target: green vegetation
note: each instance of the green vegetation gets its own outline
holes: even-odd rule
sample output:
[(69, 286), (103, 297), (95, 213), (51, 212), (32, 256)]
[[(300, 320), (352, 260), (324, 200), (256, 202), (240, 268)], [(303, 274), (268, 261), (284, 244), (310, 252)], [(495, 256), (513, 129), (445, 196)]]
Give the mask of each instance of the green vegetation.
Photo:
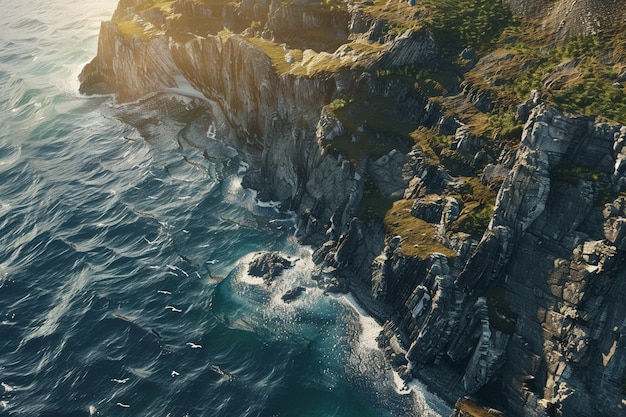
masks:
[(393, 236), (398, 235), (402, 237), (400, 247), (403, 253), (407, 256), (425, 259), (432, 253), (440, 253), (449, 258), (454, 257), (455, 253), (450, 249), (446, 247), (436, 240), (436, 230), (434, 226), (420, 219), (415, 218), (411, 214), (411, 208), (415, 201), (414, 199), (411, 200), (401, 200), (395, 201), (384, 217), (384, 223), (389, 234)]
[(595, 197), (594, 202), (594, 206), (599, 207), (603, 206), (605, 203), (613, 201), (618, 195), (613, 189), (609, 175), (603, 172), (580, 166), (569, 166), (564, 164), (554, 168), (550, 173), (551, 179), (557, 181), (561, 181), (575, 186), (579, 185), (581, 181), (590, 181), (593, 186)]
[(155, 31), (153, 30), (147, 30), (140, 24), (134, 20), (127, 21), (117, 22), (117, 27), (121, 35), (125, 37), (129, 37), (137, 36), (141, 39), (145, 41), (151, 39)]
[(453, 231), (468, 233), (475, 239), (480, 239), (487, 228), (493, 214), (495, 204), (496, 194), (489, 186), (483, 185), (477, 177), (464, 177), (465, 185), (458, 197), (464, 204), (459, 218), (449, 228)]
[(488, 129), (492, 134), (493, 140), (506, 141), (519, 141), (523, 130), (523, 123), (515, 119), (515, 113), (513, 109), (505, 108), (500, 108), (488, 115)]
[(554, 103), (564, 111), (589, 115), (593, 115), (598, 114), (608, 119), (617, 120), (622, 122), (626, 121), (626, 94), (622, 88), (611, 87), (614, 80), (601, 69), (596, 66), (590, 66), (585, 67), (582, 79), (568, 89), (554, 92), (553, 97)]
[(275, 72), (279, 75), (290, 71), (294, 64), (288, 62), (286, 59), (287, 54), (289, 54), (295, 62), (302, 61), (302, 51), (295, 49), (285, 50), (283, 46), (271, 41), (251, 36), (246, 38), (251, 43), (263, 51), (270, 59)]
[(327, 105), (328, 109), (334, 112), (338, 112), (345, 108), (348, 104), (352, 102), (352, 98), (337, 98)]
[(166, 12), (174, 1), (172, 0), (165, 0), (167, 1), (159, 0), (145, 0), (136, 6), (136, 11), (146, 10), (151, 8), (156, 7)]
[(431, 145), (431, 138), (435, 135), (432, 130), (424, 127), (420, 127), (409, 134), (414, 143), (420, 147), (427, 158), (430, 165), (436, 165), (440, 164), (439, 154), (435, 152)]
[(510, 309), (510, 305), (506, 298), (506, 290), (502, 287), (496, 287), (489, 290), (485, 295), (487, 299), (488, 313), (490, 324), (493, 328), (507, 334), (513, 334), (515, 330), (515, 323), (517, 319), (517, 315)]
[(397, 67), (385, 69), (377, 70), (375, 74), (378, 77), (383, 77), (392, 75), (409, 77), (417, 81), (421, 81), (427, 79), (431, 75), (432, 71), (431, 69), (427, 68), (412, 66), (407, 66), (401, 67)]
[(334, 12), (340, 10), (345, 10), (346, 8), (346, 4), (345, 4), (340, 0), (323, 0), (320, 2), (320, 6), (324, 9), (329, 10), (327, 11)]
[(597, 183), (605, 179), (606, 174), (587, 168), (579, 166), (570, 166), (567, 164), (563, 164), (554, 168), (550, 173), (552, 179), (565, 182), (577, 186), (579, 185), (580, 181), (585, 180), (591, 181)]
[(415, 18), (420, 12), (427, 13), (427, 9), (424, 6), (408, 7), (407, 2), (401, 1), (374, 0), (362, 3), (364, 12), (384, 22), (383, 35), (388, 35), (393, 36), (400, 35), (408, 30), (412, 30), (416, 31), (422, 28), (423, 22)]
[[(505, 45), (511, 56), (509, 60), (499, 63), (498, 71), (500, 79), (499, 85), (480, 85), (484, 89), (493, 91), (499, 103), (505, 107), (513, 106), (527, 98), (532, 90), (538, 90), (543, 93), (547, 101), (564, 111), (586, 115), (600, 115), (605, 118), (618, 121), (626, 121), (626, 92), (622, 89), (611, 86), (617, 78), (620, 66), (606, 59), (606, 51), (614, 46), (612, 39), (595, 36), (572, 38), (566, 42), (552, 47), (544, 47), (529, 33), (532, 29), (527, 32), (518, 33), (515, 41)], [(469, 78), (475, 80), (481, 77), (480, 73), (470, 73)]]
[(327, 108), (333, 112), (343, 125), (346, 133), (329, 141), (325, 141), (324, 146), (333, 152), (346, 155), (348, 159), (356, 161), (366, 154), (373, 158), (377, 158), (395, 149), (404, 153), (408, 152), (413, 143), (408, 134), (414, 129), (414, 125), (400, 118), (394, 113), (395, 103), (393, 98), (379, 97), (370, 97), (367, 101), (354, 98), (339, 97), (329, 104)]
[(456, 225), (456, 230), (470, 234), (474, 239), (480, 239), (487, 228), (492, 217), (494, 208), (492, 205), (484, 204), (479, 204), (477, 205), (469, 205), (471, 208)]
[(495, 44), (500, 35), (506, 28), (514, 23), (510, 11), (500, 1), (488, 0), (423, 0), (424, 4), (432, 10), (434, 14), (432, 25), (435, 36), (445, 48), (456, 49), (469, 45), (479, 49), (488, 48)]
[(356, 216), (363, 220), (370, 220), (372, 219), (383, 220), (386, 214), (391, 208), (393, 204), (393, 201), (385, 198), (381, 195), (378, 188), (370, 175), (366, 174), (364, 177), (363, 190), (363, 194), (356, 211)]

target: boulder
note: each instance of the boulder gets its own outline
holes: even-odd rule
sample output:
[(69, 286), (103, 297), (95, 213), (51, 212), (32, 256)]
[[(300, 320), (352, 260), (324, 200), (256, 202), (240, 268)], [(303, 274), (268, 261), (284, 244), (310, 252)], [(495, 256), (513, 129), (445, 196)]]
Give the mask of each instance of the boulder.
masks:
[(306, 291), (306, 288), (299, 286), (297, 287), (292, 289), (286, 292), (281, 298), (285, 303), (289, 303), (299, 297), (302, 293)]
[(262, 252), (255, 255), (254, 259), (250, 263), (248, 267), (248, 274), (252, 276), (263, 278), (264, 282), (268, 285), (277, 277), (281, 275), (284, 270), (292, 267), (294, 263), (275, 252)]

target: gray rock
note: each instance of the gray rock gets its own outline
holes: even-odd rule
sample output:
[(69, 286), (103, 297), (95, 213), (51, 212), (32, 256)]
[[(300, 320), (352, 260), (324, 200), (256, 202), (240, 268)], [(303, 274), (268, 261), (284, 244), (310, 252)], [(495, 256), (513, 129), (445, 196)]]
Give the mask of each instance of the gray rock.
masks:
[(415, 217), (431, 223), (438, 223), (441, 221), (444, 207), (447, 202), (446, 200), (437, 195), (430, 195), (424, 198), (420, 198), (416, 200), (411, 209), (411, 215)]
[(248, 271), (249, 275), (262, 278), (267, 285), (270, 285), (274, 279), (281, 275), (284, 270), (292, 267), (293, 266), (292, 262), (275, 252), (262, 252), (255, 255), (255, 256), (248, 266)]
[(407, 160), (405, 155), (395, 150), (391, 150), (387, 155), (384, 155), (369, 165), (368, 172), (376, 184), (380, 193), (386, 198), (393, 199), (397, 199), (401, 198), (407, 186), (409, 181), (404, 175), (404, 165)]
[(306, 291), (306, 288), (299, 286), (286, 292), (281, 298), (283, 302), (288, 303), (289, 303), (299, 297), (302, 293)]
[(443, 135), (452, 135), (456, 133), (457, 129), (461, 127), (461, 123), (455, 118), (450, 116), (445, 115), (441, 117), (437, 123), (439, 133)]

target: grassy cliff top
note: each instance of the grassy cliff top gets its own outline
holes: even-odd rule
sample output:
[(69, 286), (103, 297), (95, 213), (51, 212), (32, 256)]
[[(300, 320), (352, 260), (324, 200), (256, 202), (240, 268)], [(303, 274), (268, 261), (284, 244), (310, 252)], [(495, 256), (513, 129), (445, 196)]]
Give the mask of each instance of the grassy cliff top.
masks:
[[(284, 0), (270, 13), (270, 1), (188, 0), (121, 0), (115, 20), (121, 35), (147, 41), (157, 36), (168, 36), (180, 42), (197, 37), (220, 36), (237, 33), (268, 56), (277, 75), (329, 78), (352, 71), (354, 81), (364, 74), (379, 85), (403, 84), (400, 96), (374, 89), (365, 93), (345, 89), (340, 97), (331, 97), (328, 106), (346, 130), (339, 137), (320, 143), (328, 149), (344, 155), (355, 164), (364, 153), (375, 159), (395, 148), (405, 153), (417, 144), (430, 165), (444, 167), (463, 187), (446, 195), (463, 202), (460, 216), (449, 228), (479, 238), (491, 219), (498, 183), (479, 180), (486, 165), (495, 162), (504, 149), (516, 150), (523, 124), (515, 119), (516, 106), (527, 98), (532, 90), (538, 90), (545, 101), (567, 112), (594, 115), (610, 120), (626, 123), (626, 56), (626, 33), (623, 29), (623, 17), (607, 19), (590, 29), (574, 18), (566, 21), (567, 33), (545, 22), (558, 14), (552, 9), (517, 9), (519, 1), (509, 0), (513, 13), (500, 2), (491, 0), (418, 0), (414, 6), (400, 0), (327, 0), (302, 4)], [(411, 200), (390, 201), (379, 196), (375, 186), (370, 186), (359, 212), (378, 216), (385, 224), (389, 233), (403, 236), (402, 249), (409, 256), (425, 257), (434, 251), (453, 257), (453, 252), (438, 242), (434, 227), (410, 215)], [(453, 132), (442, 132), (435, 126), (424, 126), (413, 115), (423, 109), (426, 99), (463, 124), (475, 146), (464, 154), (457, 149), (458, 141)], [(440, 50), (431, 63), (394, 65), (390, 55), (411, 53), (410, 47), (400, 51), (393, 49), (410, 33), (431, 34)], [(589, 13), (598, 13), (600, 3), (591, 1), (576, 5), (575, 16), (582, 16), (581, 4), (596, 5)], [(611, 0), (622, 5), (626, 0)]]

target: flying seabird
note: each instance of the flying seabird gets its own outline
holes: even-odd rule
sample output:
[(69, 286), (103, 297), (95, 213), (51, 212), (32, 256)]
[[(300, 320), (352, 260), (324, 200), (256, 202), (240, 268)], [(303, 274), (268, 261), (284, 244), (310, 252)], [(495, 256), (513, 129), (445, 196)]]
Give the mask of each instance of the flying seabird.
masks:
[(129, 378), (127, 377), (128, 378), (120, 379), (111, 379), (112, 382), (115, 382), (121, 384), (126, 384), (124, 383), (128, 382)]

